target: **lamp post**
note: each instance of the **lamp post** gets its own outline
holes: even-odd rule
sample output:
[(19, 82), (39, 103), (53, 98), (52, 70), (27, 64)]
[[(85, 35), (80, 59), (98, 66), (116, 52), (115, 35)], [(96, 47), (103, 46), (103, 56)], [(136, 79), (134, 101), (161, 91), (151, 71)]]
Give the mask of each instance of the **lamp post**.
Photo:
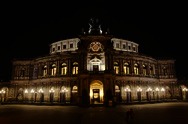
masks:
[(127, 103), (130, 102), (131, 98), (131, 92), (130, 88), (125, 88), (124, 91), (126, 92), (127, 102)]
[(163, 88), (161, 88), (162, 95), (163, 97), (163, 101), (165, 98), (165, 89)]
[(159, 88), (158, 87), (155, 89), (157, 93), (157, 102), (159, 99)]
[(150, 101), (151, 101), (151, 93), (152, 89), (149, 87), (147, 90), (146, 94), (147, 96), (147, 100)]
[(53, 103), (54, 93), (55, 92), (53, 88), (49, 90), (50, 96), (50, 102)]
[(61, 102), (66, 103), (66, 93), (69, 91), (65, 88), (64, 87), (61, 91), (61, 97), (60, 95), (61, 101)]
[(137, 90), (138, 101), (141, 102), (141, 95), (142, 89), (139, 87)]
[(6, 91), (2, 89), (0, 92), (1, 96), (1, 102), (4, 102), (4, 97), (6, 96), (4, 96), (6, 92), (4, 92)]
[(34, 90), (32, 88), (30, 92), (31, 94), (31, 102), (35, 101), (34, 100), (33, 96), (34, 98)]
[(182, 90), (183, 92), (183, 100), (187, 100), (188, 98), (188, 93), (187, 95), (188, 90), (185, 86)]
[(29, 90), (25, 89), (24, 93), (24, 97), (25, 103), (27, 101), (27, 97), (28, 91)]
[(44, 100), (44, 96), (43, 92), (45, 92), (41, 89), (43, 88), (39, 89), (40, 97), (40, 102), (42, 103)]

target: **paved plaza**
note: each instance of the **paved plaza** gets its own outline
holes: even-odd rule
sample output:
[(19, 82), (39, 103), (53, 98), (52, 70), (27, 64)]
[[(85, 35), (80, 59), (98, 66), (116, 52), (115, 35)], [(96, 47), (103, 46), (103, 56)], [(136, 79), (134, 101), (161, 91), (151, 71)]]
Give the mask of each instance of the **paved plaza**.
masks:
[(172, 102), (170, 103), (156, 103), (150, 104), (128, 105), (119, 105), (115, 107), (92, 107), (84, 108), (76, 106), (55, 106), (33, 105), (0, 105), (0, 124), (127, 124), (126, 117), (126, 112), (131, 108), (133, 109), (134, 113), (133, 124), (171, 124), (169, 123), (178, 124), (188, 123), (188, 102)]

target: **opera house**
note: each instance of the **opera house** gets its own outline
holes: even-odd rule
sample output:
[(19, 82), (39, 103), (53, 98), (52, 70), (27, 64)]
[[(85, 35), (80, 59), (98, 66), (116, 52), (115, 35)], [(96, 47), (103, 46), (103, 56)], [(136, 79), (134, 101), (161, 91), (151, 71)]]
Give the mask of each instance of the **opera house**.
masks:
[(100, 25), (97, 20), (91, 19), (89, 25), (90, 25), (89, 29), (76, 37), (68, 39), (64, 39), (50, 44), (49, 49), (49, 54), (46, 56), (36, 58), (32, 58), (28, 60), (17, 60), (12, 61), (12, 78), (9, 85), (0, 87), (1, 102), (5, 102), (33, 103), (59, 104), (82, 105), (93, 105), (97, 104), (108, 105), (114, 105), (126, 103), (167, 101), (173, 99), (187, 99), (187, 92), (188, 90), (185, 86), (178, 86), (175, 68), (175, 60), (163, 59), (161, 60), (139, 53), (139, 44), (135, 42), (113, 36), (113, 35), (107, 32), (103, 32)]

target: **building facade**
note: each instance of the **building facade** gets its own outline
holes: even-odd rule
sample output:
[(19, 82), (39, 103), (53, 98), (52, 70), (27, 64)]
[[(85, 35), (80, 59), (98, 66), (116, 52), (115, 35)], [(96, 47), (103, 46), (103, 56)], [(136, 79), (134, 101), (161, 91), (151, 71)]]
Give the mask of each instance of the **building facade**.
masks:
[(134, 42), (119, 38), (117, 38), (107, 32), (103, 33), (99, 24), (91, 20), (89, 30), (75, 38), (66, 39), (55, 42), (50, 45), (49, 55), (28, 60), (14, 60), (12, 63), (12, 78), (9, 85), (5, 87), (1, 86), (0, 92), (1, 96), (1, 102), (12, 102), (14, 101), (26, 103), (41, 103), (81, 105), (103, 104), (104, 105), (140, 102), (165, 101), (173, 99), (187, 99), (187, 93), (188, 89), (184, 86), (179, 86), (177, 82), (175, 67), (175, 60), (159, 60), (139, 53), (139, 44)]

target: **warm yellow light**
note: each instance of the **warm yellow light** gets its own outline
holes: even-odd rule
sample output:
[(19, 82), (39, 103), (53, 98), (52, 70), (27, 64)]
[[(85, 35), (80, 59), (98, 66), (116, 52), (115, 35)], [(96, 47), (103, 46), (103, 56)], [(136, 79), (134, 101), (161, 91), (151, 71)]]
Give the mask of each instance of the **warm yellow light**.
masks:
[(28, 90), (26, 88), (24, 92), (27, 93), (28, 93)]
[(161, 91), (165, 91), (165, 89), (163, 88), (161, 88)]
[(56, 91), (54, 89), (50, 89), (49, 91), (50, 93), (54, 93)]
[(142, 90), (140, 87), (136, 90), (139, 92), (143, 91)]
[(30, 92), (33, 93), (34, 93), (34, 90), (32, 88)]
[(152, 89), (150, 87), (146, 90), (148, 91), (152, 91)]
[(182, 90), (184, 91), (188, 91), (188, 89), (184, 87)]
[(154, 90), (159, 91), (159, 88), (158, 87)]
[(39, 91), (39, 93), (43, 93), (44, 92), (41, 88)]
[(130, 92), (131, 91), (130, 88), (126, 88), (125, 91)]

